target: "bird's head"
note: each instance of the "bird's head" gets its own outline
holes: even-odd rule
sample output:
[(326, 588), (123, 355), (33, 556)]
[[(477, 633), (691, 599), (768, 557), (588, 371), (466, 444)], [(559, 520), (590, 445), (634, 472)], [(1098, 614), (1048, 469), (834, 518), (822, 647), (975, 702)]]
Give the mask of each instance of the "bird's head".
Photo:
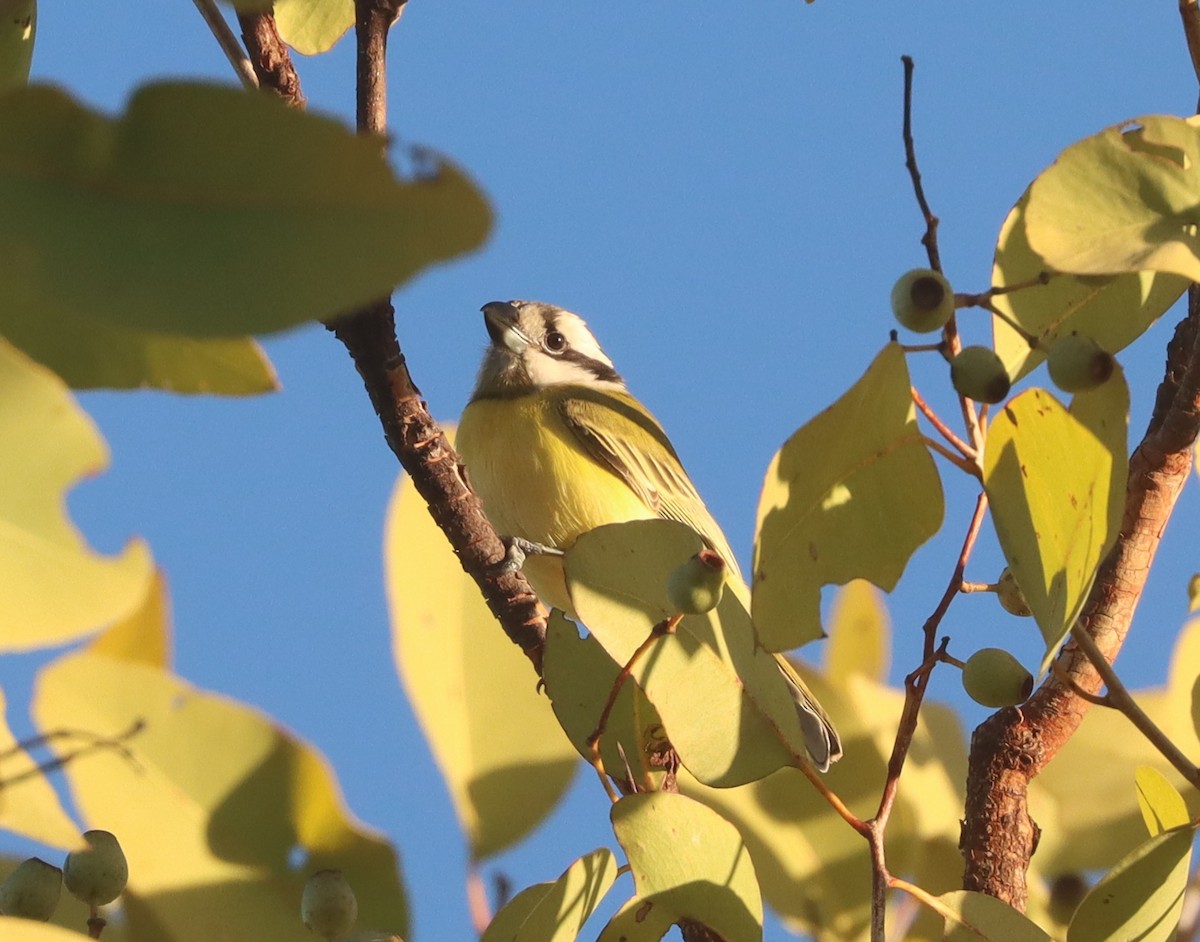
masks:
[(480, 370), (475, 393), (476, 397), (519, 394), (534, 389), (567, 384), (623, 389), (623, 381), (581, 318), (576, 314), (545, 303), (515, 300), (488, 302), (482, 309), (491, 343), (485, 354)]

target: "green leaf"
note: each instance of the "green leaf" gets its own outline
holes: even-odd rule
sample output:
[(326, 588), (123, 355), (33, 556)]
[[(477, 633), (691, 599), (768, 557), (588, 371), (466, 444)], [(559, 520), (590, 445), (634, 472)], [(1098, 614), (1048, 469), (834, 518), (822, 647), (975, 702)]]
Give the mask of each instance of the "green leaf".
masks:
[[(993, 305), (1039, 341), (1039, 346), (1031, 349), (1028, 342), (1001, 318), (993, 317), (994, 347), (1014, 382), (1041, 364), (1055, 340), (1074, 331), (1090, 336), (1104, 349), (1115, 354), (1134, 341), (1179, 298), (1190, 282), (1179, 275), (1143, 271), (1105, 277), (1052, 274), (1046, 284), (1035, 285), (993, 297)], [(1024, 219), (1029, 197), (1027, 193), (1018, 201), (1001, 228), (995, 252), (992, 282), (996, 288), (1028, 283), (1048, 268), (1044, 260), (1030, 249)]]
[[(323, 868), (341, 869), (356, 890), (362, 925), (407, 935), (407, 908), (394, 852), (387, 842), (352, 819), (344, 806), (334, 777), (323, 756), (257, 711), (223, 697), (200, 691), (167, 672), (147, 664), (84, 652), (64, 656), (39, 672), (33, 703), (33, 715), (41, 731), (68, 729), (89, 732), (99, 740), (125, 736), (121, 748), (90, 748), (63, 766), (75, 807), (89, 826), (102, 827), (118, 836), (129, 862), (130, 882), (123, 899), (131, 937), (162, 939), (218, 938), (278, 942), (297, 939), (299, 899), (307, 874)], [(55, 739), (51, 745), (60, 756), (75, 750), (77, 743)], [(139, 723), (140, 733), (127, 735)]]
[(1153, 767), (1139, 766), (1135, 773), (1139, 807), (1151, 837), (1170, 829), (1186, 825), (1190, 819), (1187, 807), (1182, 796), (1163, 774)]
[(762, 937), (763, 910), (753, 864), (737, 829), (711, 809), (682, 795), (656, 792), (627, 796), (612, 806), (611, 816), (616, 836), (627, 856), (635, 883), (636, 895), (612, 918), (599, 937), (601, 942), (642, 942), (660, 939), (670, 926), (686, 919), (702, 924), (724, 939), (748, 942)]
[(388, 511), (384, 545), (385, 569), (397, 669), (450, 792), (458, 818), (470, 842), (473, 860), (489, 856), (525, 837), (551, 812), (572, 780), (578, 762), (574, 749), (563, 735), (547, 699), (538, 692), (536, 676), (527, 658), (505, 635), (484, 602), (476, 585), (467, 575), (407, 475), (399, 481)]
[(36, 0), (0, 0), (0, 93), (24, 86), (28, 80), (35, 40), (37, 15)]
[(890, 661), (890, 647), (891, 627), (887, 611), (877, 589), (865, 580), (853, 580), (840, 590), (835, 598), (830, 619), (830, 640), (826, 648), (827, 675), (832, 683), (844, 683), (850, 675), (857, 673), (877, 681), (885, 681)]
[(5, 600), (0, 609), (0, 651), (16, 651), (57, 644), (75, 638), (131, 611), (145, 595), (153, 569), (148, 548), (139, 540), (131, 541), (118, 557), (105, 557), (91, 551), (66, 515), (65, 493), (81, 478), (99, 473), (107, 466), (107, 448), (92, 423), (57, 378), (0, 339), (0, 585), (4, 586)]
[(614, 855), (607, 848), (600, 848), (578, 859), (554, 882), (538, 884), (522, 890), (494, 917), (479, 942), (574, 942), (586, 921), (605, 896), (616, 878), (618, 869)]
[(1066, 942), (1124, 942), (1135, 939), (1139, 942), (1168, 942), (1173, 939), (1183, 905), (1189, 870), (1194, 830), (1190, 826), (1164, 831), (1140, 845), (1099, 881), (1083, 900), (1071, 921)]
[(904, 354), (898, 344), (889, 344), (847, 394), (791, 436), (775, 456), (768, 470), (758, 508), (752, 612), (761, 641), (769, 651), (788, 650), (821, 636), (820, 586), (864, 577), (887, 591), (894, 588), (912, 552), (939, 529), (943, 514), (943, 498), (938, 474), (916, 422)]
[[(543, 682), (558, 721), (579, 754), (590, 762), (592, 758), (588, 740), (597, 727), (620, 668), (592, 635), (580, 637), (577, 628), (558, 610), (553, 610), (549, 620), (543, 659)], [(656, 767), (651, 760), (667, 744), (662, 735), (663, 723), (656, 710), (635, 682), (628, 679), (618, 694), (601, 738), (601, 757), (605, 768), (618, 778), (624, 778), (627, 771), (641, 791), (659, 789), (663, 773), (661, 764)]]
[(1193, 121), (1167, 116), (1147, 116), (1106, 129), (1071, 146), (1030, 187), (1026, 221), (1030, 246), (1052, 269), (1070, 273), (1104, 275), (1147, 270), (1173, 273), (1191, 280), (1200, 280), (1196, 226), (1200, 221), (1200, 127)]
[(1000, 900), (982, 893), (960, 890), (943, 894), (937, 898), (944, 906), (953, 911), (954, 915), (946, 917), (944, 939), (948, 942), (1051, 942), (1051, 937), (1024, 915)]
[(1118, 535), (1123, 511), (1127, 473), (1126, 434), (1129, 400), (1123, 373), (1118, 369), (1110, 380), (1096, 389), (1076, 395), (1069, 412), (1047, 390), (1033, 388), (1009, 401), (990, 424), (984, 462), (985, 484), (996, 530), (1008, 564), (1033, 613), (1047, 646), (1042, 669), (1080, 612), (1100, 564)]
[[(805, 755), (804, 739), (795, 708), (775, 659), (758, 645), (750, 619), (735, 591), (725, 591), (718, 607), (709, 613), (684, 617), (674, 633), (659, 638), (634, 667), (633, 676), (661, 716), (666, 733), (683, 763), (699, 779), (713, 785), (728, 786), (756, 779)], [(568, 589), (577, 614), (616, 663), (625, 665), (638, 647), (650, 637), (653, 627), (672, 613), (666, 594), (667, 575), (702, 548), (702, 541), (690, 527), (674, 521), (655, 519), (603, 526), (583, 534), (567, 552), (564, 563)]]
[(276, 390), (279, 386), (273, 369), (263, 350), (250, 338), (200, 339), (152, 332), (109, 323), (59, 307), (44, 309), (42, 317), (30, 318), (26, 309), (8, 306), (0, 307), (0, 334), (27, 354), (57, 373), (69, 386), (79, 389), (107, 388), (126, 389), (149, 387), (179, 393), (203, 393), (229, 395), (252, 395)]
[(299, 53), (313, 55), (328, 51), (354, 24), (354, 0), (275, 0), (274, 9), (278, 29), (282, 38)]
[(490, 213), (482, 196), (460, 172), (438, 158), (428, 157), (429, 172), (411, 181), (398, 180), (388, 167), (379, 142), (354, 135), (335, 121), (288, 108), (272, 96), (217, 86), (181, 83), (145, 86), (134, 95), (123, 118), (112, 120), (87, 110), (56, 88), (24, 88), (0, 99), (0, 250), (5, 254), (7, 303), (28, 318), (87, 316), (142, 330), (203, 336), (235, 336), (283, 329), (315, 318), (328, 318), (388, 293), (426, 267), (479, 247), (490, 226)]

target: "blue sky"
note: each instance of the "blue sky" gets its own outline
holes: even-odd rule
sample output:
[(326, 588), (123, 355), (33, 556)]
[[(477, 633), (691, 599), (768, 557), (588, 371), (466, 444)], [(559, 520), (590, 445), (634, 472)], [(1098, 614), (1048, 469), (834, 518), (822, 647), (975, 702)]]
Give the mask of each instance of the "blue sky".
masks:
[[(916, 58), (916, 143), (949, 277), (960, 291), (986, 289), (998, 226), (1031, 178), (1072, 141), (1132, 115), (1192, 112), (1197, 90), (1173, 3), (837, 3), (557, 3), (415, 0), (392, 35), (390, 121), (398, 140), (439, 148), (469, 170), (491, 198), (498, 222), (482, 252), (424, 275), (396, 295), (398, 336), (434, 415), (453, 420), (464, 406), (486, 338), (478, 308), (489, 299), (536, 298), (569, 307), (586, 317), (635, 392), (659, 416), (744, 563), (748, 562), (759, 486), (772, 453), (790, 433), (852, 385), (889, 335), (889, 288), (902, 271), (924, 263), (920, 222), (904, 167), (900, 136), (901, 54)], [(246, 400), (187, 399), (152, 393), (82, 395), (113, 450), (113, 469), (73, 494), (70, 507), (94, 545), (113, 551), (133, 532), (147, 537), (169, 580), (174, 602), (178, 671), (191, 681), (260, 706), (323, 750), (334, 763), (353, 812), (392, 837), (403, 856), (418, 940), (470, 938), (462, 881), (465, 853), (451, 810), (392, 669), (379, 554), (385, 504), (398, 471), (346, 353), (320, 326), (265, 341), (284, 388), (277, 396)], [(118, 110), (136, 85), (163, 76), (232, 80), (230, 71), (190, 2), (43, 5), (33, 72), (103, 109)], [(1192, 537), (1200, 523), (1195, 480), (1184, 494), (1120, 668), (1135, 688), (1161, 681), (1165, 643), (1186, 615), (1186, 580), (1200, 565)], [(917, 665), (919, 627), (943, 588), (974, 496), (946, 465), (948, 535), (922, 549), (892, 600), (897, 677)], [(582, 775), (553, 831), (498, 861), (518, 887), (557, 875), (575, 856), (611, 839), (603, 793)], [(985, 644), (1002, 644), (1036, 664), (1038, 640), (979, 599), (962, 599), (944, 625), (962, 657)], [(311, 108), (353, 117), (353, 40), (344, 40), (329, 56), (297, 61)], [(1176, 311), (1121, 356), (1133, 386), (1132, 439), (1141, 435)], [(944, 363), (916, 357), (913, 376), (948, 418), (953, 416)], [(990, 538), (969, 576), (990, 581), (1002, 565)], [(991, 335), (982, 313), (963, 314), (963, 332), (976, 343)], [(955, 675), (939, 672), (932, 693), (963, 705)], [(968, 730), (987, 713), (963, 706)], [(14, 658), (11, 683), (32, 663)]]

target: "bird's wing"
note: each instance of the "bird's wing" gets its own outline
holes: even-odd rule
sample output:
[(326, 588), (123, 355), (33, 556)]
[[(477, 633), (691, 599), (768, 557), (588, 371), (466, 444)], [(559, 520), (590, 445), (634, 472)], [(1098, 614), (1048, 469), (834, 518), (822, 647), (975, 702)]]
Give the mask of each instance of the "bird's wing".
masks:
[(722, 531), (709, 512), (683, 467), (672, 445), (658, 422), (627, 393), (582, 387), (571, 387), (556, 403), (564, 422), (592, 458), (619, 476), (655, 514), (688, 525), (721, 556), (738, 579), (742, 579), (735, 557)]

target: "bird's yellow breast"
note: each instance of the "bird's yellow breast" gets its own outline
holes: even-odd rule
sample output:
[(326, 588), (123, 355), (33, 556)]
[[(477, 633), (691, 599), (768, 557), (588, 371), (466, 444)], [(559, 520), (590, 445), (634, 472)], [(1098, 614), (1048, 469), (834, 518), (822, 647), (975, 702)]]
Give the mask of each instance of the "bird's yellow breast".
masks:
[[(588, 455), (557, 409), (553, 395), (541, 390), (519, 397), (474, 400), (464, 411), (455, 442), (466, 466), (470, 482), (482, 500), (490, 520), (501, 535), (518, 537), (567, 550), (582, 533), (601, 525), (657, 516), (618, 476)], [(524, 569), (538, 595), (549, 605), (570, 611), (558, 558), (531, 557)]]

